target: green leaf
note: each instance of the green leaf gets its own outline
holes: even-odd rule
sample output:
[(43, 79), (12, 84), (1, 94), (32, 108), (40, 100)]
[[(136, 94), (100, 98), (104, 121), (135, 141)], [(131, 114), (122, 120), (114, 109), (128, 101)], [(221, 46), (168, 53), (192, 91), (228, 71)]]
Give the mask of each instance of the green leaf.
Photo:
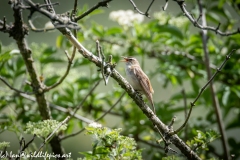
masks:
[(43, 52), (43, 54), (49, 56), (57, 52), (57, 51), (56, 47), (47, 47)]
[(92, 153), (95, 154), (108, 154), (110, 152), (108, 148), (102, 147), (96, 147), (95, 152)]
[(237, 117), (231, 121), (226, 127), (227, 130), (234, 128), (238, 128), (239, 126), (239, 118)]
[(56, 46), (59, 48), (63, 47), (64, 37), (61, 35), (57, 37), (56, 42)]
[(41, 63), (48, 64), (53, 63), (66, 62), (60, 57), (56, 57), (50, 56), (46, 58), (42, 58), (40, 59)]
[(8, 60), (12, 58), (11, 53), (10, 55), (10, 51), (8, 51), (2, 54), (0, 54), (0, 62), (3, 62)]
[(60, 76), (56, 75), (51, 77), (46, 78), (45, 83), (47, 86), (53, 85), (53, 84), (57, 82)]
[(219, 15), (213, 12), (208, 12), (210, 13), (206, 14), (206, 17), (208, 21), (211, 21), (217, 24), (222, 21), (221, 20), (221, 19)]
[(159, 32), (157, 33), (170, 33), (172, 37), (178, 37), (176, 38), (182, 39), (184, 38), (182, 33), (181, 30), (174, 26), (170, 25), (157, 25), (157, 29), (155, 29)]
[(104, 32), (105, 32), (102, 26), (98, 25), (94, 23), (93, 22), (92, 32), (98, 36), (103, 37), (104, 36)]
[(93, 16), (91, 15), (97, 15), (105, 12), (103, 11), (105, 10), (99, 9), (95, 9), (94, 11), (89, 14), (89, 15)]
[(229, 89), (228, 89), (223, 93), (222, 102), (224, 106), (227, 106), (230, 94), (231, 93)]
[(122, 33), (122, 29), (117, 27), (113, 27), (115, 28), (111, 28), (106, 31), (106, 35), (113, 35)]

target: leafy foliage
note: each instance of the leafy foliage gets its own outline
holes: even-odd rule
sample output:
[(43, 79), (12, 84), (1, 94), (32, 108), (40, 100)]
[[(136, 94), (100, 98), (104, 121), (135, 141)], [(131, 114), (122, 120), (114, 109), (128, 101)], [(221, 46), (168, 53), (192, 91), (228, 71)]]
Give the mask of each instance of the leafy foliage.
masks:
[(3, 149), (7, 147), (10, 147), (10, 142), (7, 142), (3, 141), (5, 142), (0, 142), (0, 149)]
[[(58, 121), (54, 120), (43, 120), (45, 121), (38, 122), (34, 123), (36, 122), (29, 122), (27, 123), (25, 132), (28, 133), (29, 133), (33, 135), (37, 135), (38, 137), (47, 138), (54, 130), (60, 126), (60, 123)], [(68, 125), (64, 124), (56, 131), (56, 134), (63, 130), (66, 130), (67, 126)]]
[(204, 150), (208, 150), (208, 143), (210, 143), (216, 139), (220, 137), (220, 135), (218, 134), (213, 130), (208, 131), (205, 133), (201, 131), (197, 130), (197, 132), (196, 130), (197, 136), (194, 137), (193, 140), (187, 141), (187, 144), (192, 148), (194, 149), (192, 150), (197, 150), (199, 149)]
[(137, 145), (133, 138), (131, 138), (124, 136), (120, 135), (121, 129), (114, 129), (112, 130), (108, 128), (104, 127), (94, 127), (88, 126), (90, 127), (86, 127), (86, 134), (88, 135), (92, 135), (94, 139), (93, 146), (93, 150), (90, 152), (81, 152), (81, 154), (84, 154), (86, 160), (91, 159), (102, 160), (102, 159), (106, 160), (115, 159), (138, 159), (138, 160), (142, 159), (141, 152), (141, 150), (137, 150)]

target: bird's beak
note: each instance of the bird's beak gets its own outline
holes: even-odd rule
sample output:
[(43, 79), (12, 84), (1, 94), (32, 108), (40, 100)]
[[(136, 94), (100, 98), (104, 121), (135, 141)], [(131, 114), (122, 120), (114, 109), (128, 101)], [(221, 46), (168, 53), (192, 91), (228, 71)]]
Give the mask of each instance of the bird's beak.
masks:
[(127, 62), (128, 60), (128, 58), (126, 57), (120, 56), (124, 59), (122, 60), (120, 61), (122, 62)]

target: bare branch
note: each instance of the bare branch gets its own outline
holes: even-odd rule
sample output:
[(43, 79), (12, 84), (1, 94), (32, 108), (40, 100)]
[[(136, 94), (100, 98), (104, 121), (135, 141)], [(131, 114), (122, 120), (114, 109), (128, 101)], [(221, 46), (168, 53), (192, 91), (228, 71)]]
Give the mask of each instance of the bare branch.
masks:
[(0, 26), (2, 26), (0, 29), (0, 31), (7, 33), (9, 33), (11, 31), (11, 27), (10, 26), (6, 24), (6, 18), (4, 15), (3, 20), (2, 22), (0, 19)]
[(193, 106), (195, 106), (195, 104), (198, 100), (202, 94), (203, 92), (207, 87), (213, 80), (216, 76), (219, 73), (226, 63), (230, 58), (230, 57), (233, 53), (234, 51), (235, 53), (236, 49), (233, 49), (226, 57), (222, 64), (220, 66), (214, 74), (208, 81), (201, 89), (194, 101), (192, 102), (191, 103), (190, 109), (187, 117), (185, 121), (181, 127), (180, 127), (176, 130), (170, 133), (171, 135), (176, 134), (182, 130), (184, 128), (188, 121), (192, 111)]
[[(187, 110), (187, 99), (185, 91), (185, 89), (182, 89), (183, 100), (184, 102), (184, 108), (185, 118), (186, 120), (188, 115)], [(186, 124), (184, 132), (184, 137), (186, 142), (188, 138), (188, 132), (187, 134), (188, 129), (188, 125)]]
[(103, 79), (105, 83), (106, 86), (107, 84), (106, 78), (104, 73), (105, 61), (105, 57), (103, 53), (102, 48), (100, 45), (98, 39), (96, 42), (97, 50), (97, 52), (99, 56), (99, 58), (100, 58), (102, 62), (101, 67), (101, 72)]
[[(115, 79), (123, 89), (125, 89), (129, 95), (135, 102), (154, 125), (158, 125), (156, 126), (164, 133), (168, 133), (169, 129), (160, 120), (144, 102), (139, 95), (137, 95), (135, 91), (127, 81), (114, 69), (112, 69), (112, 72), (111, 77)], [(101, 62), (100, 58), (96, 56), (89, 51), (80, 43), (74, 37), (71, 32), (67, 29), (60, 29), (60, 30), (69, 40), (81, 53), (84, 57), (88, 59), (93, 63), (94, 63), (99, 67), (101, 67)], [(184, 154), (188, 157), (194, 159), (200, 159), (197, 155), (196, 153), (192, 152), (190, 148), (182, 141), (176, 136), (178, 135), (174, 135), (170, 137), (169, 137), (174, 143), (181, 151)]]
[[(30, 13), (28, 17), (28, 21), (30, 26), (33, 31), (40, 32), (52, 30), (56, 28), (65, 28), (65, 27), (73, 29), (80, 29), (80, 28), (76, 22), (71, 21), (69, 17), (66, 15), (60, 15), (50, 13), (53, 12), (55, 13), (55, 12), (51, 6), (52, 5), (47, 5), (49, 10), (52, 11), (50, 12), (41, 7), (38, 6), (40, 5), (34, 5), (34, 3), (30, 0), (25, 0), (27, 4), (31, 6), (30, 11)], [(41, 14), (46, 16), (47, 17), (52, 21), (55, 28), (46, 29), (37, 29), (33, 24), (31, 19), (33, 15), (36, 11), (40, 12)], [(46, 2), (47, 3), (51, 4), (52, 3)], [(51, 1), (49, 0), (44, 0), (47, 1)]]
[[(224, 123), (222, 117), (221, 110), (217, 95), (216, 94), (215, 88), (213, 83), (211, 82), (209, 85), (212, 101), (214, 110), (216, 115), (218, 127), (221, 134), (222, 148), (223, 146), (224, 154), (224, 159), (228, 159), (230, 158), (229, 151), (228, 143), (225, 131)], [(210, 62), (209, 52), (207, 44), (208, 44), (208, 39), (207, 30), (203, 30), (201, 35), (203, 47), (203, 50), (205, 59), (205, 63), (208, 79), (210, 79), (212, 75), (211, 70), (209, 66)], [(206, 17), (206, 13), (203, 9), (202, 2), (201, 0), (197, 0), (198, 4), (199, 10), (202, 15), (202, 25), (206, 26), (207, 24)], [(216, 33), (220, 25), (220, 22), (216, 30)]]
[(137, 142), (140, 142), (150, 146), (154, 148), (163, 149), (164, 149), (164, 148), (157, 144), (149, 142), (140, 138), (139, 139), (138, 137)]
[(162, 8), (164, 12), (167, 8), (168, 6), (168, 0), (166, 0), (166, 2), (164, 6)]
[(150, 18), (149, 11), (151, 7), (155, 0), (152, 0), (145, 13), (139, 10), (133, 0), (129, 0), (133, 6), (134, 7), (134, 11), (135, 10), (140, 14), (144, 15), (149, 18)]
[(219, 26), (215, 28), (215, 27), (203, 25), (199, 24), (198, 21), (200, 19), (201, 15), (200, 13), (200, 15), (198, 19), (198, 20), (195, 20), (193, 16), (189, 13), (185, 7), (184, 0), (172, 0), (176, 2), (177, 2), (185, 16), (191, 21), (194, 26), (203, 30), (208, 30), (213, 31), (217, 34), (221, 35), (222, 36), (228, 36), (236, 34), (239, 34), (240, 33), (240, 29), (239, 27), (236, 31), (230, 32), (224, 32), (219, 30)]
[(78, 7), (77, 9), (78, 4), (78, 0), (75, 0), (74, 3), (73, 9), (70, 16), (71, 20), (76, 22), (75, 19), (77, 17), (75, 17), (77, 13), (77, 11)]
[(34, 134), (32, 139), (26, 144), (24, 143), (26, 143), (24, 138), (22, 136), (22, 139), (20, 141), (20, 150), (18, 154), (19, 156), (16, 157), (16, 160), (19, 160), (23, 151), (33, 142), (36, 136), (35, 134)]
[(75, 22), (79, 21), (80, 20), (91, 13), (92, 12), (100, 7), (108, 7), (108, 3), (113, 0), (104, 0), (99, 2), (97, 3), (99, 4), (97, 4), (91, 8), (87, 11), (85, 12), (81, 15), (75, 18)]
[(96, 119), (95, 122), (97, 122), (103, 118), (109, 113), (110, 113), (113, 108), (119, 103), (124, 96), (126, 92), (125, 91), (115, 103), (111, 108), (110, 106), (110, 109), (106, 111), (103, 115)]
[(25, 92), (17, 89), (13, 87), (1, 76), (0, 75), (0, 80), (12, 90), (18, 93), (22, 93), (30, 95), (35, 94), (30, 92)]
[[(137, 95), (135, 91), (131, 86), (115, 69), (110, 67), (111, 66), (107, 66), (111, 71), (112, 72), (111, 77), (116, 80), (119, 84), (129, 95), (153, 124), (155, 126), (163, 133), (169, 133), (169, 129), (168, 128), (153, 112), (150, 108), (150, 107), (146, 105), (139, 95)], [(78, 50), (83, 56), (93, 63), (95, 63), (100, 68), (102, 63), (101, 59), (93, 54), (82, 45), (74, 36), (71, 31), (67, 28), (59, 28), (59, 30)], [(180, 149), (180, 150), (184, 155), (190, 159), (197, 159), (199, 160), (200, 158), (196, 153), (192, 151), (190, 147), (185, 144), (177, 135), (171, 135), (173, 136), (167, 137), (176, 147)], [(31, 6), (35, 6), (32, 8), (36, 8), (34, 3), (29, 0), (24, 0)]]

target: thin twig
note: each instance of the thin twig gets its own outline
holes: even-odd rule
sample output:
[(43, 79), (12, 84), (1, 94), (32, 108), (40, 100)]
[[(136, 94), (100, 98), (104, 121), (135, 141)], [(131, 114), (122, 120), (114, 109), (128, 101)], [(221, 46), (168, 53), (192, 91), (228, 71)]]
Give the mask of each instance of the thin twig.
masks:
[(77, 9), (78, 4), (78, 0), (75, 0), (74, 3), (73, 9), (70, 16), (71, 20), (75, 21), (76, 23), (75, 18), (77, 11), (78, 7)]
[[(223, 146), (224, 154), (224, 159), (229, 159), (230, 155), (229, 154), (229, 150), (228, 143), (223, 120), (220, 106), (217, 95), (215, 89), (214, 84), (211, 82), (209, 85), (210, 90), (210, 94), (212, 99), (213, 106), (216, 116), (218, 127), (221, 134), (222, 148)], [(205, 63), (207, 74), (208, 79), (210, 79), (212, 74), (209, 66), (210, 62), (209, 53), (207, 43), (208, 43), (208, 39), (207, 30), (203, 30), (201, 35), (201, 39), (202, 39), (204, 55), (205, 59)], [(206, 13), (203, 8), (201, 0), (197, 0), (198, 4), (199, 10), (202, 15), (202, 25), (205, 26), (207, 25), (206, 17)], [(218, 29), (220, 25), (220, 23), (216, 29), (216, 33)]]
[[(197, 20), (195, 20), (193, 16), (189, 13), (185, 7), (184, 0), (172, 0), (176, 2), (177, 2), (185, 16), (187, 17), (194, 26), (203, 30), (208, 30), (213, 31), (217, 34), (221, 35), (222, 36), (228, 36), (236, 34), (239, 34), (240, 33), (240, 29), (239, 27), (236, 31), (230, 32), (224, 32), (219, 30), (219, 27), (215, 27), (202, 25), (198, 23), (199, 22), (197, 21), (201, 18), (198, 18), (198, 20)], [(202, 15), (198, 16), (200, 17)]]
[(59, 2), (54, 2), (56, 3), (44, 4), (39, 5), (40, 8), (45, 7), (56, 5), (59, 5)]
[(167, 152), (171, 151), (175, 153), (177, 153), (177, 151), (176, 151), (170, 147), (169, 146), (171, 143), (167, 141), (157, 126), (154, 126), (154, 127), (158, 132), (162, 138), (162, 139), (159, 140), (158, 143), (162, 142), (160, 141), (163, 140), (164, 141), (165, 147), (164, 146), (165, 153), (169, 153)]
[(106, 64), (105, 61), (105, 57), (103, 53), (102, 48), (100, 45), (98, 40), (96, 41), (97, 51), (98, 55), (102, 62), (101, 67), (101, 72), (105, 85), (107, 85), (107, 82), (104, 71), (105, 65)]
[[(187, 97), (185, 91), (185, 89), (182, 89), (183, 100), (184, 106), (185, 119), (187, 119), (188, 114), (187, 113)], [(187, 134), (188, 128), (188, 126), (187, 123), (184, 131), (185, 141), (187, 141), (188, 137), (188, 132)]]
[(120, 97), (110, 109), (106, 111), (103, 115), (96, 119), (95, 122), (97, 122), (103, 118), (109, 113), (110, 113), (113, 108), (119, 103), (124, 96), (126, 92), (124, 92)]
[(9, 33), (11, 31), (11, 27), (10, 26), (6, 24), (6, 20), (7, 22), (5, 15), (3, 18), (3, 21), (0, 20), (0, 26), (3, 26), (0, 28), (0, 32), (1, 31), (5, 33)]
[(176, 116), (174, 116), (171, 121), (169, 125), (168, 126), (169, 129), (172, 130), (173, 130), (173, 124), (174, 124), (176, 120)]
[(168, 0), (166, 0), (166, 2), (164, 6), (162, 8), (164, 12), (167, 8), (168, 6)]
[(75, 22), (79, 21), (80, 20), (91, 13), (92, 12), (100, 7), (108, 7), (108, 2), (113, 1), (111, 0), (106, 0), (98, 2), (98, 4), (97, 4), (91, 8), (87, 11), (83, 13), (83, 14), (75, 18)]
[(13, 87), (1, 76), (0, 75), (0, 80), (7, 86), (12, 90), (18, 93), (23, 93), (28, 95), (32, 95), (35, 93), (31, 92), (25, 92), (17, 89)]
[(32, 139), (26, 144), (25, 145), (25, 140), (22, 136), (22, 139), (20, 141), (20, 150), (18, 154), (20, 156), (17, 156), (16, 160), (19, 160), (23, 151), (33, 142), (36, 136), (35, 134), (34, 134)]
[(71, 116), (67, 116), (53, 131), (44, 141), (40, 146), (36, 152), (36, 156), (42, 148), (43, 148), (46, 143), (48, 143), (48, 142), (54, 135), (58, 130), (59, 128), (69, 121), (70, 117)]
[(139, 13), (146, 16), (146, 17), (150, 18), (149, 11), (152, 5), (155, 0), (152, 0), (145, 13), (139, 10), (133, 0), (129, 0), (133, 6), (134, 7), (134, 11), (135, 10)]
[(182, 130), (184, 128), (188, 121), (192, 111), (193, 106), (195, 106), (195, 104), (198, 100), (202, 94), (203, 92), (206, 88), (213, 80), (216, 76), (221, 70), (226, 63), (230, 58), (233, 52), (237, 50), (235, 49), (233, 49), (226, 57), (222, 64), (220, 66), (214, 74), (208, 81), (201, 89), (194, 101), (192, 102), (191, 103), (190, 109), (187, 117), (185, 121), (181, 127), (180, 127), (176, 130), (170, 133), (170, 135), (176, 134)]
[(67, 139), (71, 137), (72, 137), (76, 136), (80, 134), (84, 131), (85, 131), (85, 128), (82, 128), (82, 129), (76, 132), (69, 135), (67, 135), (63, 137), (60, 138), (60, 141)]
[(149, 142), (140, 138), (139, 139), (138, 137), (137, 142), (139, 142), (149, 145), (151, 147), (160, 149), (164, 149), (164, 148), (157, 144)]
[(50, 0), (44, 0), (46, 5), (47, 10), (52, 13), (55, 14), (55, 11)]
[(74, 46), (72, 55), (70, 58), (68, 53), (67, 51), (63, 52), (66, 54), (68, 60), (68, 64), (66, 70), (64, 74), (60, 79), (60, 80), (51, 86), (44, 88), (44, 92), (46, 92), (58, 86), (64, 81), (68, 74), (69, 74), (73, 59), (74, 59), (76, 51), (76, 46), (75, 48)]
[(88, 93), (80, 103), (75, 109), (75, 110), (71, 116), (70, 118), (72, 118), (76, 113), (82, 106), (83, 104), (86, 100), (91, 93), (92, 95), (93, 90), (94, 91), (101, 81), (101, 79), (98, 81), (97, 82), (94, 86)]
[[(55, 26), (55, 28), (53, 28), (49, 29), (50, 30), (57, 28), (57, 29), (62, 28), (66, 28), (76, 29), (80, 29), (79, 25), (75, 22), (71, 21), (67, 16), (60, 16), (56, 14), (53, 14), (53, 12), (55, 13), (54, 9), (50, 6), (52, 5), (47, 5), (49, 10), (50, 11), (48, 11), (43, 8), (39, 7), (39, 5), (35, 5), (31, 0), (25, 0), (25, 1), (30, 7), (30, 13), (28, 17), (28, 21), (31, 29), (34, 31), (39, 32), (47, 31), (49, 30), (47, 29), (37, 29), (33, 24), (31, 19), (34, 13), (37, 11), (49, 18), (53, 23)], [(45, 0), (47, 4), (48, 3), (51, 4), (50, 1), (51, 0)], [(50, 2), (47, 2), (48, 1)]]

